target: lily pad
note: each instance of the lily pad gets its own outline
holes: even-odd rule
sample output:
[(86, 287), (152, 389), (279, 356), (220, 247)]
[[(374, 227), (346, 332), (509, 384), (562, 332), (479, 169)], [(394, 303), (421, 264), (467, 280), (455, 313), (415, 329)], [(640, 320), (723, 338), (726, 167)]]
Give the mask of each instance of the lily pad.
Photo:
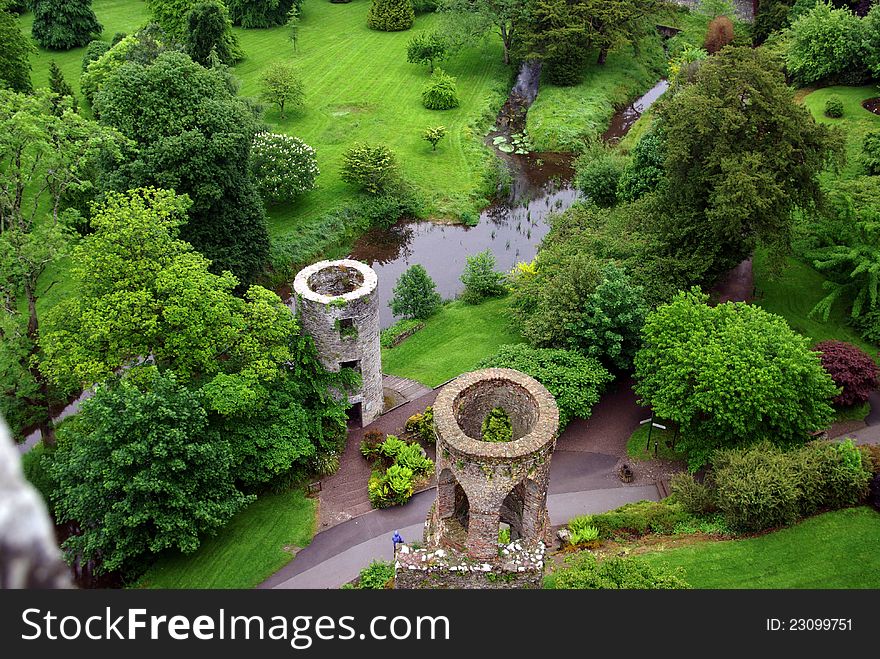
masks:
[(506, 144), (499, 144), (497, 147), (499, 150), (505, 153), (510, 153), (514, 152), (514, 147), (510, 145)]

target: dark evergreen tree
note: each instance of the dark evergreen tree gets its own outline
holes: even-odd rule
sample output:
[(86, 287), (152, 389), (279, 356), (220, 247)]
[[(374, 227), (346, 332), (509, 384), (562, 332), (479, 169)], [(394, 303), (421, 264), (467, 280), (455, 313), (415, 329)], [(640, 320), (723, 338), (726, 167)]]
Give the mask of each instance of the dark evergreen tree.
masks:
[(57, 116), (63, 113), (65, 99), (69, 99), (69, 103), (74, 111), (78, 111), (78, 104), (73, 90), (65, 79), (61, 70), (53, 59), (50, 64), (49, 73), (49, 87), (53, 95), (52, 100), (53, 111)]
[(90, 0), (34, 0), (33, 5), (34, 19), (32, 29), (32, 35), (39, 45), (50, 50), (66, 50), (87, 45), (90, 41), (99, 36), (103, 29), (92, 9)]
[(246, 28), (263, 28), (284, 25), (287, 21), (290, 10), (295, 6), (298, 10), (302, 4), (302, 0), (228, 0), (226, 4), (233, 24)]
[(196, 4), (187, 16), (187, 29), (186, 42), (187, 50), (193, 60), (205, 66), (209, 65), (212, 57), (216, 57), (221, 63), (229, 65), (233, 64), (237, 58), (232, 48), (231, 40), (227, 38), (229, 20), (225, 8), (215, 0), (210, 0)]
[(32, 90), (30, 75), (31, 67), (29, 57), (32, 47), (29, 41), (20, 30), (17, 18), (7, 11), (0, 8), (0, 52), (0, 87), (11, 89), (18, 92), (28, 92)]

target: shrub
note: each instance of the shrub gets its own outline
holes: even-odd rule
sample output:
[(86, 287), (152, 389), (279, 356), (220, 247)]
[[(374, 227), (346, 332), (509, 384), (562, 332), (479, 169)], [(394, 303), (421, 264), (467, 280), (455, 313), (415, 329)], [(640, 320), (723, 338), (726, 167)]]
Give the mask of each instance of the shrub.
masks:
[(869, 498), (868, 501), (876, 510), (880, 511), (880, 474), (875, 474), (870, 484)]
[(369, 460), (378, 457), (379, 446), (383, 444), (386, 438), (385, 433), (375, 430), (370, 430), (365, 433), (360, 445), (360, 451), (363, 456)]
[(433, 110), (446, 110), (455, 108), (459, 106), (459, 99), (455, 82), (455, 78), (447, 74), (442, 69), (438, 68), (432, 74), (430, 79), (423, 88), (422, 95), (422, 101), (425, 108)]
[(398, 280), (393, 290), (393, 295), (389, 305), (395, 316), (400, 316), (411, 319), (424, 319), (435, 313), (441, 303), (440, 295), (436, 291), (436, 286), (423, 266), (419, 264), (415, 264), (405, 271)]
[(510, 416), (502, 407), (494, 407), (487, 415), (484, 419), (481, 426), (481, 440), (487, 442), (508, 442), (512, 440), (512, 429)]
[(865, 168), (867, 174), (874, 176), (880, 174), (880, 131), (874, 131), (866, 134), (863, 140), (861, 155), (861, 160)]
[(437, 144), (445, 137), (447, 131), (446, 126), (439, 126), (426, 128), (423, 134), (423, 139), (431, 144), (432, 148), (432, 151), (436, 151)]
[(702, 515), (714, 512), (717, 508), (717, 503), (715, 490), (707, 484), (696, 481), (690, 473), (676, 473), (671, 479), (670, 484), (675, 501), (691, 514), (696, 515)]
[(52, 450), (47, 448), (44, 444), (39, 443), (23, 454), (21, 459), (23, 472), (25, 477), (41, 495), (48, 509), (54, 512), (54, 496), (58, 486), (58, 482), (49, 469), (53, 454)]
[(591, 552), (584, 551), (566, 559), (565, 566), (552, 574), (552, 583), (556, 589), (686, 589), (691, 587), (674, 572), (658, 567), (652, 566), (645, 562), (633, 557), (610, 557), (599, 562)]
[(429, 443), (436, 443), (436, 437), (434, 426), (433, 406), (428, 406), (423, 413), (413, 415), (406, 421), (405, 430), (412, 435), (416, 436)]
[(809, 515), (824, 509), (832, 510), (858, 504), (866, 497), (871, 476), (871, 466), (850, 439), (839, 443), (813, 442), (788, 455), (797, 472), (801, 494), (801, 515)]
[(622, 169), (617, 158), (609, 153), (588, 153), (577, 160), (576, 167), (576, 185), (589, 199), (593, 203), (602, 208), (609, 208), (617, 204), (619, 183), (622, 173)]
[(793, 465), (779, 449), (767, 442), (745, 449), (731, 449), (720, 451), (713, 457), (713, 463), (717, 493), (718, 508), (732, 528), (739, 531), (754, 532), (770, 528), (789, 525), (799, 519), (801, 510), (801, 491), (798, 472)]
[(678, 524), (690, 520), (690, 515), (680, 504), (664, 500), (659, 502), (647, 501), (641, 501), (627, 504), (609, 512), (585, 516), (582, 523), (595, 526), (599, 531), (599, 537), (609, 539), (621, 534), (644, 535), (648, 533), (655, 533), (666, 534), (671, 533)]
[(593, 542), (599, 539), (599, 528), (590, 523), (591, 519), (589, 515), (576, 517), (570, 520), (567, 525), (570, 533), (569, 541), (571, 545), (576, 545)]
[(352, 184), (373, 195), (379, 195), (399, 182), (398, 167), (396, 157), (392, 151), (385, 145), (377, 145), (357, 144), (346, 151), (343, 155), (343, 164), (340, 177), (345, 181)]
[(826, 101), (824, 109), (824, 113), (826, 117), (835, 118), (841, 118), (844, 113), (844, 106), (841, 98), (837, 95), (830, 95)]
[(411, 0), (373, 0), (367, 16), (368, 26), (372, 29), (382, 31), (402, 31), (411, 28), (416, 18)]
[(660, 134), (656, 132), (652, 132), (643, 136), (638, 142), (632, 152), (630, 162), (625, 166), (620, 174), (618, 192), (619, 197), (626, 201), (634, 201), (656, 189), (664, 177), (665, 145)]
[(425, 327), (425, 323), (419, 320), (411, 319), (403, 319), (395, 323), (391, 326), (380, 332), (380, 343), (383, 348), (389, 349), (397, 346), (405, 339)]
[(388, 435), (384, 441), (377, 448), (377, 454), (391, 462), (395, 461), (399, 453), (408, 444), (394, 435)]
[(800, 84), (809, 84), (845, 72), (864, 68), (861, 63), (862, 37), (863, 26), (861, 20), (847, 8), (836, 9), (830, 4), (821, 2), (808, 12), (799, 17), (791, 26), (791, 39), (786, 52), (786, 65), (788, 70)]
[(251, 152), (251, 170), (258, 189), (265, 203), (277, 203), (289, 201), (306, 192), (315, 188), (315, 181), (319, 173), (315, 150), (298, 138), (288, 135), (265, 132), (260, 132), (255, 135)]
[(855, 345), (840, 341), (829, 340), (821, 342), (814, 346), (814, 351), (819, 352), (823, 368), (827, 371), (837, 386), (842, 388), (841, 393), (835, 397), (833, 402), (840, 406), (851, 406), (861, 404), (867, 401), (869, 396), (880, 384), (880, 371), (874, 361), (870, 356)]
[(423, 449), (417, 444), (407, 444), (397, 452), (396, 458), (396, 464), (411, 470), (415, 477), (425, 477), (432, 473), (434, 468), (434, 463), (424, 453)]
[(573, 417), (589, 418), (592, 406), (596, 404), (605, 385), (614, 378), (597, 360), (587, 357), (576, 351), (556, 349), (533, 348), (525, 344), (503, 345), (494, 356), (480, 362), (478, 368), (496, 367), (517, 369), (529, 375), (546, 387), (556, 400), (559, 410), (560, 432)]
[(373, 473), (368, 483), (368, 493), (371, 505), (376, 508), (383, 508), (406, 503), (411, 497), (413, 493), (413, 472), (408, 468), (397, 465), (392, 465), (383, 473)]
[(495, 258), (490, 249), (477, 254), (466, 257), (466, 264), (460, 279), (465, 288), (461, 295), (462, 300), (470, 304), (477, 304), (487, 298), (500, 296), (506, 293), (504, 274), (495, 270)]
[(357, 588), (362, 589), (383, 589), (387, 588), (394, 577), (394, 566), (392, 562), (376, 561), (372, 561), (370, 565), (360, 571), (357, 583)]
[(88, 43), (82, 59), (82, 71), (85, 72), (87, 70), (90, 63), (98, 59), (111, 48), (111, 44), (105, 41), (99, 40), (93, 40)]
[(734, 25), (730, 18), (726, 16), (718, 16), (711, 21), (708, 26), (704, 42), (704, 48), (710, 54), (714, 54), (733, 41), (734, 37)]

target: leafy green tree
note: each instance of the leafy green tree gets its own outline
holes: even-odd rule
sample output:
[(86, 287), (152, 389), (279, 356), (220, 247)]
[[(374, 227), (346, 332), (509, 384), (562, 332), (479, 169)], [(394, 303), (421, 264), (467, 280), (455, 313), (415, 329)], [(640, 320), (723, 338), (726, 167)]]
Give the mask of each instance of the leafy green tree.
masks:
[(573, 350), (534, 348), (524, 344), (503, 345), (496, 354), (480, 363), (479, 368), (497, 367), (515, 369), (534, 377), (555, 397), (559, 410), (560, 431), (574, 418), (590, 418), (592, 407), (597, 403), (604, 388), (613, 378), (598, 361)]
[(112, 47), (110, 43), (102, 40), (97, 39), (89, 42), (82, 59), (82, 71), (85, 72), (88, 68), (90, 64), (98, 59)]
[(436, 151), (437, 145), (445, 136), (447, 132), (446, 126), (439, 126), (426, 128), (423, 134), (423, 139), (431, 144), (432, 148), (432, 151)]
[(630, 160), (624, 167), (619, 178), (619, 196), (626, 201), (634, 201), (644, 195), (655, 191), (664, 179), (665, 148), (662, 135), (658, 130), (654, 130), (641, 137), (632, 151)]
[(267, 69), (261, 78), (262, 89), (261, 94), (262, 100), (278, 106), (281, 120), (286, 119), (285, 107), (291, 107), (295, 109), (304, 108), (305, 94), (303, 82), (296, 68), (283, 62), (276, 62)]
[(859, 68), (862, 62), (862, 48), (863, 30), (862, 21), (847, 8), (836, 9), (829, 3), (821, 2), (794, 22), (791, 27), (791, 40), (786, 52), (786, 65), (788, 70), (800, 84), (806, 85), (841, 73)]
[(78, 109), (78, 105), (72, 88), (66, 81), (62, 72), (55, 61), (51, 60), (49, 70), (49, 88), (53, 95), (52, 101), (53, 105), (53, 111), (56, 115), (60, 115), (66, 107), (70, 107), (75, 113)]
[(588, 151), (576, 161), (576, 182), (577, 186), (591, 202), (602, 208), (608, 208), (617, 204), (619, 184), (622, 172), (619, 158), (611, 152), (595, 151)]
[(505, 284), (505, 274), (495, 270), (496, 263), (494, 254), (488, 249), (482, 252), (466, 257), (466, 264), (460, 279), (465, 287), (461, 297), (467, 303), (476, 304), (488, 298), (504, 295), (507, 291)]
[(34, 15), (32, 30), (32, 36), (41, 47), (51, 50), (68, 50), (86, 45), (101, 34), (103, 29), (92, 9), (90, 0), (33, 0), (32, 7)]
[(424, 319), (436, 312), (442, 302), (440, 296), (436, 291), (436, 285), (422, 265), (416, 264), (409, 267), (399, 278), (393, 290), (393, 296), (389, 303), (390, 308), (395, 316), (414, 319)]
[(434, 63), (446, 59), (449, 55), (449, 49), (446, 38), (439, 33), (433, 32), (420, 32), (410, 39), (407, 45), (407, 62), (417, 64), (428, 64), (430, 73), (434, 73)]
[(231, 93), (224, 71), (200, 67), (183, 53), (164, 52), (146, 66), (130, 61), (111, 73), (93, 106), (103, 122), (116, 128), (138, 145), (125, 164), (103, 174), (106, 187), (118, 190), (154, 185), (188, 194), (193, 203), (187, 221), (180, 236), (211, 260), (214, 273), (229, 269), (245, 285), (260, 273), (268, 255), (269, 240), (263, 207), (248, 166), (251, 148), (259, 125), (249, 104)]
[(818, 354), (811, 351), (809, 340), (790, 329), (782, 318), (745, 303), (726, 303), (714, 307), (708, 306), (708, 296), (695, 289), (680, 294), (648, 316), (643, 329), (644, 346), (635, 357), (636, 392), (657, 416), (677, 424), (681, 434), (681, 447), (687, 454), (689, 464), (693, 469), (705, 464), (714, 450), (767, 440), (776, 444), (805, 442), (811, 432), (824, 429), (835, 417), (830, 402), (839, 392), (832, 379), (823, 368)]
[(772, 33), (779, 31), (788, 26), (790, 21), (790, 11), (795, 3), (791, 0), (759, 0), (752, 29), (752, 38), (755, 45), (763, 44)]
[(29, 96), (0, 89), (0, 292), (3, 302), (0, 320), (0, 373), (4, 393), (0, 409), (17, 434), (28, 423), (37, 423), (47, 444), (54, 444), (50, 407), (57, 397), (41, 366), (42, 350), (41, 320), (38, 303), (41, 291), (37, 284), (47, 267), (66, 252), (68, 241), (67, 223), (70, 214), (65, 212), (63, 201), (68, 193), (93, 189), (93, 182), (85, 178), (90, 163), (101, 157), (111, 161), (118, 155), (121, 136), (70, 111), (60, 116), (53, 113), (53, 95), (44, 89)]
[(287, 22), (289, 13), (293, 9), (300, 9), (303, 0), (227, 0), (226, 4), (233, 24), (246, 28), (264, 28), (283, 25)]
[(866, 171), (870, 175), (875, 176), (880, 175), (880, 131), (871, 131), (866, 134), (863, 140), (861, 159)]
[(863, 34), (864, 38), (863, 44), (865, 52), (865, 62), (874, 78), (880, 78), (880, 4), (875, 3), (862, 21)]
[(341, 178), (345, 181), (354, 185), (372, 195), (379, 195), (398, 184), (400, 179), (399, 170), (395, 154), (386, 146), (382, 145), (355, 144), (343, 154), (343, 165), (341, 171)]
[(518, 42), (520, 29), (525, 20), (526, 4), (525, 0), (440, 0), (437, 5), (440, 11), (454, 15), (465, 24), (470, 37), (481, 37), (490, 32), (494, 32), (502, 39), (504, 64), (510, 64), (512, 51)]
[(796, 103), (772, 57), (761, 49), (728, 47), (702, 64), (693, 83), (684, 87), (657, 110), (664, 134), (666, 183), (663, 187), (663, 212), (658, 229), (668, 255), (692, 261), (691, 282), (709, 281), (749, 256), (758, 243), (769, 246), (777, 260), (789, 247), (793, 209), (811, 207), (820, 197), (818, 174), (838, 155), (840, 142), (827, 126), (815, 124), (807, 109)]
[(415, 15), (411, 0), (373, 0), (367, 16), (367, 24), (372, 30), (387, 31), (401, 31), (410, 29), (414, 23)]
[(0, 52), (0, 88), (5, 88), (20, 92), (28, 92), (32, 91), (30, 55), (34, 48), (19, 27), (19, 22), (14, 15), (0, 5), (0, 43), (4, 44)]
[(231, 23), (225, 5), (216, 0), (207, 0), (195, 4), (187, 15), (187, 31), (185, 41), (189, 55), (197, 62), (205, 66), (210, 65), (213, 56), (221, 62), (226, 65), (232, 65), (241, 58), (241, 52), (231, 31)]
[(76, 521), (82, 531), (63, 543), (69, 561), (94, 561), (96, 573), (115, 570), (136, 571), (164, 550), (172, 547), (184, 553), (194, 553), (204, 535), (216, 532), (252, 499), (236, 489), (233, 479), (234, 453), (227, 437), (209, 431), (207, 414), (200, 403), (198, 394), (185, 388), (171, 371), (161, 374), (153, 367), (138, 367), (127, 377), (98, 387), (93, 397), (83, 403), (80, 413), (66, 424), (49, 470), (58, 483), (54, 508), (60, 521)]
[(641, 331), (648, 308), (645, 302), (642, 287), (633, 284), (623, 269), (612, 262), (607, 265), (603, 271), (604, 278), (587, 300), (580, 326), (576, 331), (579, 345), (584, 353), (598, 359), (608, 368), (619, 371), (627, 371), (632, 365), (632, 361), (641, 344)]

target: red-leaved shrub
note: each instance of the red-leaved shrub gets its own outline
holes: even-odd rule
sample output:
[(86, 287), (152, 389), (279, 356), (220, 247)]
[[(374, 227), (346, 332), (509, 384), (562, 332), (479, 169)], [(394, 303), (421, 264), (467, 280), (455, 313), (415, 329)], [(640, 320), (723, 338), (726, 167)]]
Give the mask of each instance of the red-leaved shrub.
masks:
[(858, 347), (845, 342), (830, 340), (817, 344), (814, 349), (821, 353), (820, 358), (823, 366), (838, 386), (842, 387), (842, 392), (834, 399), (834, 403), (841, 406), (849, 406), (864, 403), (872, 391), (878, 387), (878, 367), (872, 358)]
[(709, 23), (704, 43), (705, 50), (710, 54), (714, 54), (733, 41), (734, 37), (734, 26), (730, 18), (726, 16), (718, 16)]

